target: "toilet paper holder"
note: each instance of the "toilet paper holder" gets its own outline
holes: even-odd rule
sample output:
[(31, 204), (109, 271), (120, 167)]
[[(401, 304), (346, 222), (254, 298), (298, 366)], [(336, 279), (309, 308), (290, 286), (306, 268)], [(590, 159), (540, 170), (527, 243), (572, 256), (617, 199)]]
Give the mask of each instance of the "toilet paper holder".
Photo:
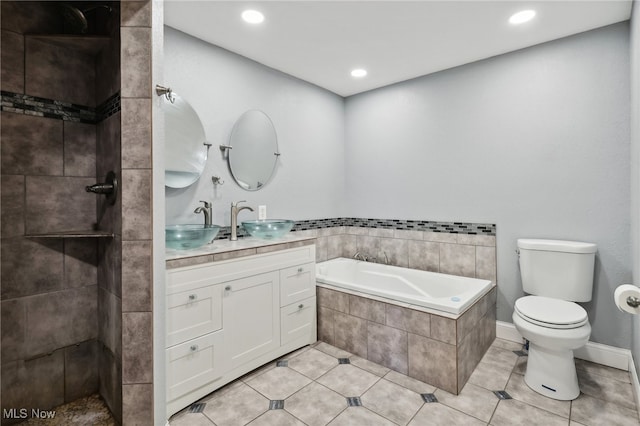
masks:
[(640, 298), (633, 296), (629, 296), (626, 300), (627, 305), (632, 306), (630, 307), (636, 308), (640, 306)]

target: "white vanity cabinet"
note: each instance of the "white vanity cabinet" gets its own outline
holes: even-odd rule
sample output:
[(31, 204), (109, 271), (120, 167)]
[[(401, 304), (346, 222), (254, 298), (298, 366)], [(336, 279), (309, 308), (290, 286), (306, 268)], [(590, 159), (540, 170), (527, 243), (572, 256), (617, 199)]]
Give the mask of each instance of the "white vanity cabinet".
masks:
[(316, 341), (315, 256), (315, 245), (311, 244), (299, 247), (223, 261), (207, 263), (167, 270), (167, 415), (171, 415), (225, 384), (266, 363), (298, 348)]

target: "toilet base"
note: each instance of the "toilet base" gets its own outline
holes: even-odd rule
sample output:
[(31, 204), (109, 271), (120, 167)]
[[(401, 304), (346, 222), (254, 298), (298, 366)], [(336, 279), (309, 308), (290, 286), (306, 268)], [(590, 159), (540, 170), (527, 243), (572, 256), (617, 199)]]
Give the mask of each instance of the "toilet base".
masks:
[(533, 390), (549, 398), (560, 400), (572, 400), (577, 398), (580, 393), (574, 360), (573, 351), (569, 350), (554, 351), (537, 345), (530, 341), (529, 348), (529, 352), (525, 377), (525, 383)]

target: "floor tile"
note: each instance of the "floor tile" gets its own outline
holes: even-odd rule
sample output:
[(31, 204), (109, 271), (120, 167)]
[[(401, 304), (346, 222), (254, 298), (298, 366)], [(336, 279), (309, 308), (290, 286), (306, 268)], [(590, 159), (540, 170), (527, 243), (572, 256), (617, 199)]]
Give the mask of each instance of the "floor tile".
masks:
[(343, 364), (336, 367), (324, 375), (317, 379), (317, 382), (341, 394), (346, 397), (355, 396), (360, 396), (376, 382), (381, 379), (379, 377), (350, 364)]
[(246, 374), (239, 379), (245, 382), (245, 383), (260, 375), (265, 373), (270, 370), (276, 367), (276, 362), (275, 360), (273, 361), (268, 363)]
[(523, 344), (521, 343), (513, 342), (508, 340), (497, 338), (496, 338), (492, 344), (491, 346), (511, 351), (521, 350), (523, 348)]
[(526, 369), (528, 357), (519, 357), (513, 369), (513, 373), (523, 375), (526, 373)]
[(422, 397), (417, 393), (407, 389), (389, 381), (382, 379), (372, 386), (368, 391), (363, 394), (361, 398), (363, 406), (388, 419), (400, 425), (406, 425), (421, 407), (423, 403)]
[(422, 405), (423, 406), (410, 422), (408, 426), (423, 426), (427, 425), (432, 426), (452, 426), (456, 425), (473, 426), (477, 426), (486, 425), (486, 423), (440, 403), (431, 403)]
[(358, 425), (375, 426), (395, 426), (395, 423), (388, 420), (371, 411), (364, 407), (349, 407), (338, 415), (334, 420), (329, 423), (330, 426), (354, 426)]
[(225, 385), (214, 392), (202, 398), (196, 402), (202, 402), (207, 403), (215, 398), (222, 397), (228, 393), (232, 392), (236, 389), (241, 387), (245, 384), (242, 379), (238, 379)]
[(514, 399), (508, 400), (501, 400), (490, 422), (494, 426), (510, 426), (517, 425), (538, 426), (568, 426), (568, 419), (559, 416), (544, 410), (537, 408)]
[(345, 397), (317, 383), (312, 383), (290, 397), (285, 401), (285, 410), (292, 414), (299, 419), (308, 425), (313, 426), (325, 425), (347, 407), (347, 403)]
[(296, 418), (286, 411), (281, 409), (276, 410), (269, 410), (248, 424), (248, 425), (253, 426), (305, 426), (305, 424)]
[(531, 389), (526, 383), (523, 375), (516, 374), (512, 374), (507, 385), (506, 390), (513, 398), (523, 402), (548, 411), (566, 418), (569, 418), (571, 405), (570, 401), (562, 401), (553, 399), (546, 397)]
[(581, 371), (587, 371), (590, 375), (594, 374), (606, 377), (617, 380), (622, 382), (631, 383), (630, 376), (628, 371), (622, 370), (616, 368), (610, 367), (579, 359), (575, 358), (575, 363), (578, 374), (580, 376)]
[(467, 382), (459, 395), (454, 395), (443, 390), (436, 390), (435, 395), (439, 402), (443, 404), (484, 421), (488, 422), (492, 416), (499, 400), (491, 391)]
[(204, 414), (218, 426), (237, 425), (244, 425), (268, 410), (269, 400), (247, 385), (243, 383), (232, 390), (226, 393), (222, 396), (211, 399), (207, 404), (204, 410)]
[(352, 354), (348, 352), (341, 349), (335, 347), (324, 342), (319, 342), (314, 348), (336, 358), (349, 358)]
[(372, 372), (371, 373), (381, 377), (388, 373), (391, 370), (388, 368), (355, 355), (352, 355), (349, 359), (352, 364), (367, 371)]
[(471, 383), (493, 391), (496, 390), (504, 390), (511, 374), (511, 370), (509, 369), (497, 367), (493, 364), (489, 364), (480, 362), (470, 377), (467, 383)]
[(288, 363), (289, 367), (306, 376), (312, 379), (316, 379), (338, 365), (338, 361), (333, 357), (313, 348), (293, 358), (289, 359)]
[(606, 400), (631, 409), (636, 409), (632, 386), (630, 383), (616, 380), (608, 377), (592, 373), (592, 370), (578, 370), (578, 379), (581, 392), (590, 396)]
[(492, 365), (492, 366), (504, 369), (512, 370), (516, 363), (519, 357), (510, 350), (505, 349), (495, 346), (491, 346), (481, 360), (483, 363)]
[(636, 426), (640, 425), (637, 412), (619, 405), (583, 394), (581, 394), (578, 398), (572, 402), (571, 415), (571, 420), (582, 423), (587, 426), (599, 426), (603, 425), (612, 426)]
[(200, 413), (192, 413), (187, 412), (183, 413), (180, 413), (172, 417), (169, 422), (169, 426), (211, 426), (214, 424), (204, 414)]
[(426, 393), (433, 393), (436, 389), (436, 387), (405, 375), (394, 371), (390, 371), (383, 377), (387, 380), (397, 384), (415, 392), (419, 394)]
[(259, 376), (255, 377), (245, 383), (271, 400), (285, 399), (305, 386), (312, 382), (310, 379), (288, 367), (276, 367)]

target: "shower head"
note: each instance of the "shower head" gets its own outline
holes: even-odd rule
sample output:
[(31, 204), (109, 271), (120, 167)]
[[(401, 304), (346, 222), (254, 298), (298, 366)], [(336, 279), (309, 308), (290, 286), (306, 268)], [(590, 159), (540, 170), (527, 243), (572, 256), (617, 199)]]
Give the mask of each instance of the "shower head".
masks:
[(70, 32), (74, 34), (85, 34), (88, 29), (88, 22), (85, 14), (90, 11), (100, 8), (104, 8), (111, 12), (112, 8), (107, 5), (97, 5), (89, 7), (83, 10), (78, 9), (78, 8), (67, 3), (62, 3), (60, 6), (62, 15), (64, 20), (65, 28)]

